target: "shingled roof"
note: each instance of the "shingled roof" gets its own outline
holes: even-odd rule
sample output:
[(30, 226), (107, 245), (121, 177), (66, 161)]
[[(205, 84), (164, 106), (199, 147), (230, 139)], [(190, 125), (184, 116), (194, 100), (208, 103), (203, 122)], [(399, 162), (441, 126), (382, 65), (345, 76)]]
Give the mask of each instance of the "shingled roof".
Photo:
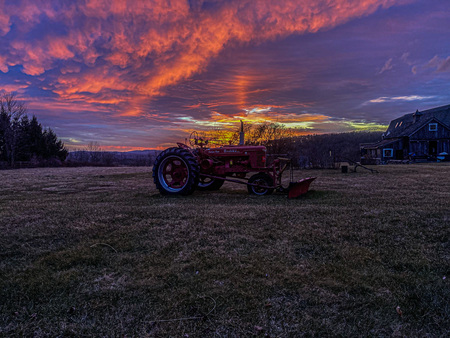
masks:
[(388, 139), (385, 139), (376, 143), (361, 144), (361, 147), (365, 149), (377, 149), (377, 148), (386, 146), (397, 141), (401, 139), (402, 138), (392, 138)]
[(387, 130), (384, 134), (384, 139), (396, 138), (404, 136), (408, 136), (415, 131), (419, 129), (433, 119), (435, 119), (442, 123), (449, 128), (450, 124), (450, 105), (443, 106), (418, 112), (407, 114), (403, 116), (392, 121), (391, 122)]

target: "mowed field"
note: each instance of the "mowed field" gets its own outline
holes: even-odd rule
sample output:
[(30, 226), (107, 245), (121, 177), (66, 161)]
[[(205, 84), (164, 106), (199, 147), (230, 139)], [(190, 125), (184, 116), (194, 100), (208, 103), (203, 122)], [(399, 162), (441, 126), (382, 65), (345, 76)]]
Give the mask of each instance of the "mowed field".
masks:
[(227, 183), (217, 192), (197, 192), (187, 197), (162, 197), (156, 189), (151, 178), (151, 168), (69, 168), (12, 170), (0, 172), (0, 336), (171, 336), (180, 337), (289, 336), (448, 336), (450, 327), (450, 163), (378, 166), (379, 175), (363, 171), (345, 174), (337, 170), (296, 171), (297, 178), (318, 176), (307, 196), (291, 200), (282, 194), (260, 197), (247, 195), (246, 186)]

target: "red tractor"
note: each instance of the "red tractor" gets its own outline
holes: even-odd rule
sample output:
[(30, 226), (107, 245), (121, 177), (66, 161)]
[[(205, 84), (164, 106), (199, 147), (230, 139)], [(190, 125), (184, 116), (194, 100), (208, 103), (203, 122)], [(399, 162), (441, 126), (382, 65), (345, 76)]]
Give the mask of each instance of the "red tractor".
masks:
[[(207, 142), (198, 137), (196, 132), (192, 133), (190, 139), (191, 147), (181, 143), (177, 143), (178, 147), (169, 148), (160, 153), (154, 162), (153, 173), (154, 182), (162, 195), (190, 195), (195, 189), (204, 190), (219, 190), (225, 181), (246, 184), (250, 194), (259, 195), (269, 195), (275, 190), (288, 193), (290, 198), (298, 196), (307, 192), (311, 183), (316, 177), (307, 178), (296, 182), (292, 182), (293, 173), (291, 168), (291, 182), (288, 187), (283, 187), (281, 182), (282, 174), (290, 164), (290, 160), (285, 158), (276, 158), (270, 166), (266, 167), (266, 146), (244, 146), (243, 126), (241, 124), (240, 146), (226, 146), (214, 148), (207, 148)], [(248, 178), (249, 173), (256, 173)]]

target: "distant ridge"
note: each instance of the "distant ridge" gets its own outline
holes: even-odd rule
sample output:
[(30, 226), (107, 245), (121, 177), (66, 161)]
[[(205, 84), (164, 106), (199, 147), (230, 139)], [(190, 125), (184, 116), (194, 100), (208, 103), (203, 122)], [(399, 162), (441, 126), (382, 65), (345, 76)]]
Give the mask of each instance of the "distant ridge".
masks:
[(70, 151), (65, 162), (70, 165), (93, 165), (116, 166), (151, 166), (158, 155), (162, 151), (150, 149), (148, 150), (136, 150), (124, 152), (114, 151), (92, 151), (84, 150)]

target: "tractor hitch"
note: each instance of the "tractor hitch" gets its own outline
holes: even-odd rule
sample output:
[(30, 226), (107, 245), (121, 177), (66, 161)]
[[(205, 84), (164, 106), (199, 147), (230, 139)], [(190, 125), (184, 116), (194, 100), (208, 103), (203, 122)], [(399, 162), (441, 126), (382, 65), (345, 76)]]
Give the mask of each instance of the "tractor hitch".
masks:
[(206, 174), (200, 174), (200, 176), (214, 180), (220, 180), (232, 182), (232, 183), (245, 184), (249, 187), (254, 187), (258, 189), (269, 189), (273, 190), (275, 189), (279, 192), (284, 193), (288, 192), (288, 198), (295, 198), (307, 193), (310, 185), (317, 177), (310, 177), (299, 180), (295, 182), (290, 182), (288, 187), (286, 188), (280, 185), (277, 186), (264, 184), (260, 182), (258, 183), (249, 183), (248, 179), (247, 181), (229, 178), (220, 177)]

